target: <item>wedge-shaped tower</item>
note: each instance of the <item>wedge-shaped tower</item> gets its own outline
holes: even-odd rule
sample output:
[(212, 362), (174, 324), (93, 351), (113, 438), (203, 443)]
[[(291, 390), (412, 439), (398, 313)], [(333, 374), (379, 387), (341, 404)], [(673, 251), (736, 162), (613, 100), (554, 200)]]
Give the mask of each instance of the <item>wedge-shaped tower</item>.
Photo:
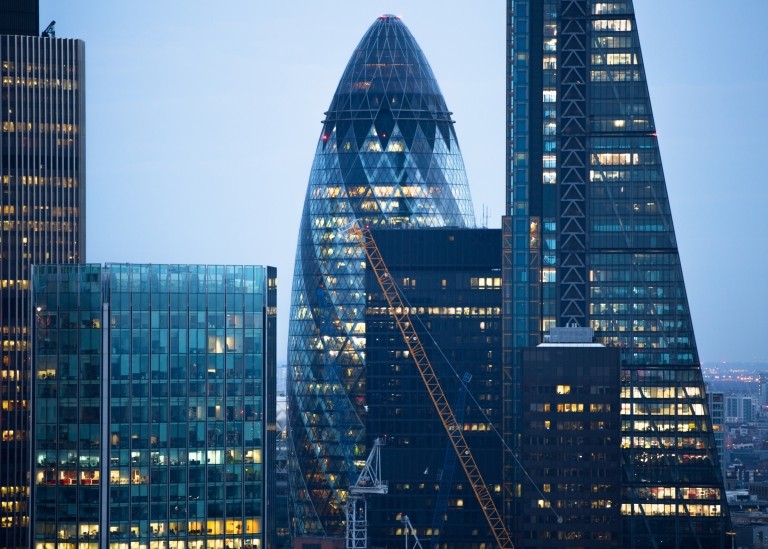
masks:
[[(620, 501), (606, 501), (606, 505), (621, 505), (622, 540), (602, 540), (612, 547), (722, 547), (728, 527), (728, 513), (664, 177), (632, 1), (556, 0), (508, 0), (508, 167), (504, 273), (506, 366), (508, 371), (506, 426), (511, 444), (520, 443), (521, 422), (520, 349), (536, 346), (551, 327), (575, 325), (593, 328), (598, 342), (621, 349), (621, 451), (622, 481)], [(524, 481), (520, 476), (505, 489), (519, 515), (530, 502), (515, 500), (515, 484)]]
[(346, 489), (355, 481), (367, 455), (365, 440), (365, 390), (364, 253), (345, 229), (355, 220), (372, 226), (409, 227), (474, 227), (474, 216), (468, 184), (451, 117), (431, 69), (415, 39), (399, 17), (384, 14), (375, 21), (353, 53), (326, 114), (309, 179), (296, 254), (289, 333), (289, 410), (294, 462), (291, 486), (293, 531), (297, 534), (342, 535)]

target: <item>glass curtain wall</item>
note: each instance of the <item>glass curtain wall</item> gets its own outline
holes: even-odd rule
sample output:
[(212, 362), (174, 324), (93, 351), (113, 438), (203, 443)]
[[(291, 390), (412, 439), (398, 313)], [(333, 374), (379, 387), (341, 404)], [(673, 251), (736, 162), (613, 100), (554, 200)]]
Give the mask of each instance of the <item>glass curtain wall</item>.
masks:
[(384, 14), (375, 21), (352, 54), (326, 114), (309, 179), (296, 253), (289, 334), (289, 409), (293, 456), (291, 499), (294, 534), (343, 536), (344, 504), (349, 483), (354, 482), (368, 454), (365, 442), (365, 406), (364, 253), (347, 229), (354, 220), (375, 227), (474, 227), (474, 215), (465, 171), (452, 120), (432, 70), (412, 34), (399, 17)]

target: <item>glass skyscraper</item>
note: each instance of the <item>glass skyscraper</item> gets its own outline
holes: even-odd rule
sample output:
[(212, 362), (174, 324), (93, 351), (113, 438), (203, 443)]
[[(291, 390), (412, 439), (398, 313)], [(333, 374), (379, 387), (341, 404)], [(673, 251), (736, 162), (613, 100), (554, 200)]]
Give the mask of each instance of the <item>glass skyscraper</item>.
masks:
[(275, 447), (275, 355), (276, 271), (271, 267), (239, 266), (92, 264), (77, 266), (35, 266), (32, 279), (34, 313), (31, 548), (44, 549), (53, 547), (178, 549), (271, 548), (275, 536), (274, 507), (268, 503), (274, 493)]
[(0, 3), (0, 168), (2, 226), (0, 236), (0, 330), (2, 341), (2, 361), (0, 368), (0, 548), (27, 547), (29, 481), (30, 354), (30, 280), (32, 264), (57, 263), (78, 263), (83, 260), (85, 245), (85, 143), (84, 42), (77, 40), (38, 37), (38, 7), (36, 1), (7, 0)]
[(474, 227), (474, 214), (461, 155), (451, 117), (431, 69), (414, 38), (399, 17), (384, 14), (373, 23), (353, 53), (333, 97), (320, 134), (308, 186), (296, 253), (289, 335), (289, 418), (295, 463), (291, 481), (293, 533), (336, 536), (344, 535), (344, 504), (349, 484), (355, 482), (368, 453), (365, 442), (365, 342), (364, 253), (346, 229), (354, 220), (376, 227)]
[[(721, 547), (728, 527), (728, 513), (662, 167), (632, 1), (556, 0), (508, 0), (507, 209), (504, 221), (504, 269), (505, 365), (510, 369), (505, 394), (505, 429), (515, 445), (520, 428), (520, 349), (536, 346), (551, 327), (575, 325), (593, 327), (598, 342), (621, 349), (621, 506), (624, 547)], [(520, 477), (506, 486), (508, 513), (521, 512), (515, 493)], [(514, 475), (514, 465), (508, 460), (507, 475)]]

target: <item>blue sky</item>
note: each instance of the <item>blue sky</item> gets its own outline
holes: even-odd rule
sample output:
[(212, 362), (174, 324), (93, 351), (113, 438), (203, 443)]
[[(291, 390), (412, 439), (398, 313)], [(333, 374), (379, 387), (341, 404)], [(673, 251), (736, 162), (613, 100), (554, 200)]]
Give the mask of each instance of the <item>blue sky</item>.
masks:
[[(87, 261), (275, 264), (279, 274), (278, 361), (285, 362), (289, 300), (295, 245), (308, 177), (324, 113), (354, 46), (381, 12), (401, 15), (427, 56), (454, 116), (478, 218), (487, 207), (489, 227), (497, 227), (503, 210), (505, 166), (505, 50), (504, 2), (402, 1), (299, 0), (282, 2), (176, 0), (115, 2), (41, 0), (41, 27), (56, 19), (57, 36), (85, 39), (87, 56)], [(768, 327), (766, 178), (761, 168), (768, 118), (763, 99), (768, 95), (768, 43), (762, 38), (768, 7), (764, 0), (740, 0), (726, 5), (718, 0), (635, 0), (635, 8), (668, 187), (700, 355), (703, 361), (768, 361)]]

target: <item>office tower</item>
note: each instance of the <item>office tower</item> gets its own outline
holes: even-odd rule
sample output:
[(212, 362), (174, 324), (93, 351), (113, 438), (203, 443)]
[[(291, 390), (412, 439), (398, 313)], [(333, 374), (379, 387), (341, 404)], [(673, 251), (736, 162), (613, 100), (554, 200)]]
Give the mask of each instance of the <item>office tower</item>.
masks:
[(729, 423), (748, 423), (754, 421), (755, 411), (757, 398), (741, 394), (734, 395), (725, 395), (725, 420)]
[(768, 405), (768, 373), (760, 372), (758, 375), (758, 404), (760, 411), (764, 411)]
[(354, 237), (345, 230), (355, 220), (373, 227), (470, 227), (475, 224), (469, 189), (451, 116), (426, 58), (404, 23), (394, 15), (382, 15), (372, 24), (353, 53), (333, 97), (320, 134), (306, 194), (297, 247), (289, 331), (289, 422), (296, 465), (291, 481), (294, 534), (343, 536), (344, 504), (348, 485), (355, 482), (368, 453), (365, 442), (364, 284), (364, 254)]
[(0, 108), (0, 164), (2, 227), (0, 238), (0, 328), (2, 332), (2, 363), (0, 367), (0, 506), (0, 547), (27, 547), (29, 464), (30, 365), (29, 350), (30, 313), (29, 286), (31, 264), (76, 263), (83, 261), (85, 245), (85, 149), (84, 43), (78, 40), (37, 37), (37, 2), (6, 1), (0, 3), (0, 70), (2, 77)]
[[(622, 441), (622, 545), (626, 547), (721, 547), (729, 524), (722, 481), (680, 263), (643, 64), (632, 0), (605, 2), (590, 0), (508, 0), (508, 110), (507, 215), (503, 222), (505, 257), (504, 265), (505, 367), (510, 368), (506, 393), (505, 427), (513, 444), (520, 427), (520, 350), (538, 345), (549, 328), (573, 325), (593, 328), (598, 342), (621, 349)], [(507, 501), (513, 514), (523, 510), (513, 491), (521, 481), (507, 459)]]
[(34, 387), (31, 533), (34, 548), (51, 546), (181, 548), (273, 548), (275, 530), (270, 499), (274, 494), (275, 444), (275, 350), (276, 270), (270, 267), (181, 265), (90, 264), (33, 267), (32, 288), (35, 317), (33, 340)]
[(550, 341), (533, 348), (521, 349), (522, 395), (521, 461), (532, 481), (522, 483), (521, 490), (524, 509), (519, 525), (520, 548), (566, 547), (622, 548), (620, 497), (621, 466), (619, 441), (621, 437), (620, 394), (620, 350), (592, 342), (592, 330), (588, 328), (552, 328)]
[(725, 439), (726, 428), (725, 417), (725, 394), (722, 392), (713, 392), (709, 386), (707, 389), (708, 403), (715, 441), (721, 467), (724, 472), (727, 465)]
[(37, 36), (39, 33), (39, 0), (0, 0), (0, 35), (16, 35)]
[[(410, 313), (424, 348), (488, 488), (501, 506), (502, 442), (490, 425), (501, 425), (502, 410), (501, 325), (501, 232), (497, 229), (462, 229), (443, 228), (410, 230), (390, 229), (372, 231), (372, 235)], [(458, 549), (497, 545), (423, 381), (371, 268), (365, 272), (366, 404), (366, 425), (368, 448), (376, 437), (386, 441), (381, 449), (382, 477), (388, 484), (388, 495), (368, 495), (368, 546), (373, 547), (396, 547), (403, 543), (401, 515), (408, 515), (424, 546)], [(466, 388), (459, 382), (467, 375)]]

